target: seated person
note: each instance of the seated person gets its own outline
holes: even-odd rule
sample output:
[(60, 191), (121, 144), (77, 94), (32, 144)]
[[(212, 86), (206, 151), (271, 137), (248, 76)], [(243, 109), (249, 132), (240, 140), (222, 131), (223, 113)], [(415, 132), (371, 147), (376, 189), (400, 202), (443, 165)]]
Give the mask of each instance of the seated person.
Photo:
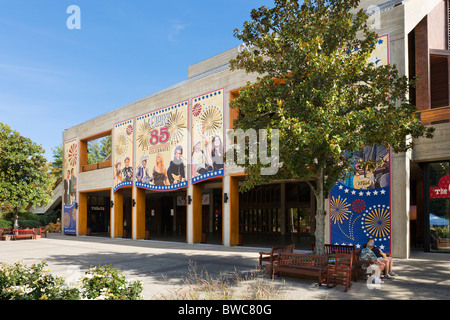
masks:
[[(375, 279), (376, 281), (378, 276), (379, 277), (381, 270), (385, 270), (385, 264), (378, 259), (377, 258), (374, 252), (366, 246), (361, 252), (361, 261), (375, 262), (374, 266), (375, 264), (378, 268), (380, 270), (375, 272)], [(364, 264), (361, 267), (365, 270), (367, 270), (368, 266)]]
[(396, 276), (396, 274), (392, 271), (393, 265), (393, 259), (392, 257), (388, 257), (383, 253), (381, 249), (377, 248), (374, 244), (374, 240), (373, 238), (369, 238), (367, 244), (367, 248), (369, 248), (376, 256), (378, 260), (385, 264), (384, 274), (386, 278), (390, 279), (391, 278)]

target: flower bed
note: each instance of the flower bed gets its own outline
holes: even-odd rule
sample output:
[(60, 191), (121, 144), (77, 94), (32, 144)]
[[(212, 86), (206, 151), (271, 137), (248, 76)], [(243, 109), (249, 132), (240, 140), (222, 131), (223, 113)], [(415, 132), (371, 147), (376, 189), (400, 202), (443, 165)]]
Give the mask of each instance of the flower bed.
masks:
[(141, 281), (127, 281), (121, 273), (109, 265), (90, 268), (80, 280), (74, 284), (67, 284), (63, 278), (49, 274), (49, 270), (45, 269), (47, 265), (45, 261), (28, 267), (17, 261), (13, 265), (5, 263), (0, 263), (0, 300), (80, 300), (84, 299), (91, 300), (138, 300), (142, 299), (141, 293), (143, 288)]

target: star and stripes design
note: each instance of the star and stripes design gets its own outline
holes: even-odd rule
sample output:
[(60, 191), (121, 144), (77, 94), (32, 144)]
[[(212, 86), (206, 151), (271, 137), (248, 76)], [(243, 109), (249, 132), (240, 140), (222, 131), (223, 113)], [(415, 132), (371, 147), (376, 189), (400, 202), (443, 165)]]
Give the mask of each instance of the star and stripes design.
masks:
[(374, 238), (375, 245), (386, 253), (390, 253), (391, 249), (391, 221), (390, 198), (390, 190), (389, 186), (375, 189), (355, 189), (347, 186), (341, 183), (337, 183), (331, 190), (329, 197), (330, 204), (329, 209), (330, 243), (347, 245), (354, 244), (357, 249), (362, 249), (363, 245), (367, 243), (367, 239), (370, 237)]

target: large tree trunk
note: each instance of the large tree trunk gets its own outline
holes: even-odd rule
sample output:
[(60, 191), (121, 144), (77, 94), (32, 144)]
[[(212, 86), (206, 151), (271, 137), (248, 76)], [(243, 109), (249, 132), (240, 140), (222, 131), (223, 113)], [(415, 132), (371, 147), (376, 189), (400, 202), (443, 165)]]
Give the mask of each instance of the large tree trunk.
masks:
[(18, 209), (16, 206), (14, 209), (14, 229), (18, 229), (19, 227), (18, 219), (19, 219)]
[(324, 176), (323, 171), (324, 173), (323, 167), (319, 172), (319, 176), (318, 176), (316, 188), (314, 192), (316, 199), (317, 204), (316, 209), (315, 224), (316, 222), (315, 233), (315, 250), (316, 254), (325, 254), (325, 249), (324, 245), (325, 243), (325, 222), (326, 212), (324, 208)]

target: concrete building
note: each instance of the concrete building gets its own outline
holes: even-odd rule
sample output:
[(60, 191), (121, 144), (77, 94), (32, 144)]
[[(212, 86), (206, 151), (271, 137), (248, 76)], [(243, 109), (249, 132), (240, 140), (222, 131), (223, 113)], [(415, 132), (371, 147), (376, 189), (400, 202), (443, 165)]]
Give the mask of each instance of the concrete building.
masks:
[[(214, 147), (224, 142), (226, 130), (231, 128), (235, 112), (228, 107), (230, 102), (238, 93), (238, 89), (257, 78), (242, 71), (229, 71), (229, 60), (237, 55), (240, 46), (190, 66), (186, 80), (134, 102), (63, 131), (64, 151), (63, 225), (65, 233), (79, 236), (101, 234), (112, 237), (128, 237), (134, 239), (157, 239), (197, 243), (204, 242), (228, 246), (243, 245), (271, 246), (276, 243), (295, 242), (298, 249), (311, 249), (311, 231), (314, 227), (315, 200), (306, 182), (299, 181), (283, 181), (263, 186), (242, 194), (237, 191), (244, 174), (238, 169), (225, 169), (213, 159), (221, 153), (214, 153)], [(429, 0), (389, 1), (363, 0), (360, 5), (372, 14), (374, 27), (383, 39), (389, 63), (396, 65), (401, 74), (419, 77), (418, 85), (411, 98), (416, 102), (422, 122), (436, 127), (436, 137), (432, 140), (417, 141), (414, 151), (404, 154), (390, 154), (388, 236), (389, 250), (394, 257), (408, 258), (411, 246), (422, 247), (426, 250), (449, 251), (450, 237), (448, 222), (450, 217), (449, 198), (430, 198), (430, 188), (436, 187), (439, 179), (449, 174), (450, 152), (448, 134), (450, 129), (449, 86), (449, 64), (448, 0)], [(89, 142), (107, 136), (112, 136), (112, 159), (92, 165), (87, 164), (87, 146)], [(443, 219), (438, 227), (430, 222), (431, 213)], [(333, 242), (331, 216), (326, 241)], [(430, 242), (431, 235), (439, 231), (439, 240)], [(333, 204), (327, 200), (326, 208)], [(195, 162), (203, 157), (203, 162)]]

